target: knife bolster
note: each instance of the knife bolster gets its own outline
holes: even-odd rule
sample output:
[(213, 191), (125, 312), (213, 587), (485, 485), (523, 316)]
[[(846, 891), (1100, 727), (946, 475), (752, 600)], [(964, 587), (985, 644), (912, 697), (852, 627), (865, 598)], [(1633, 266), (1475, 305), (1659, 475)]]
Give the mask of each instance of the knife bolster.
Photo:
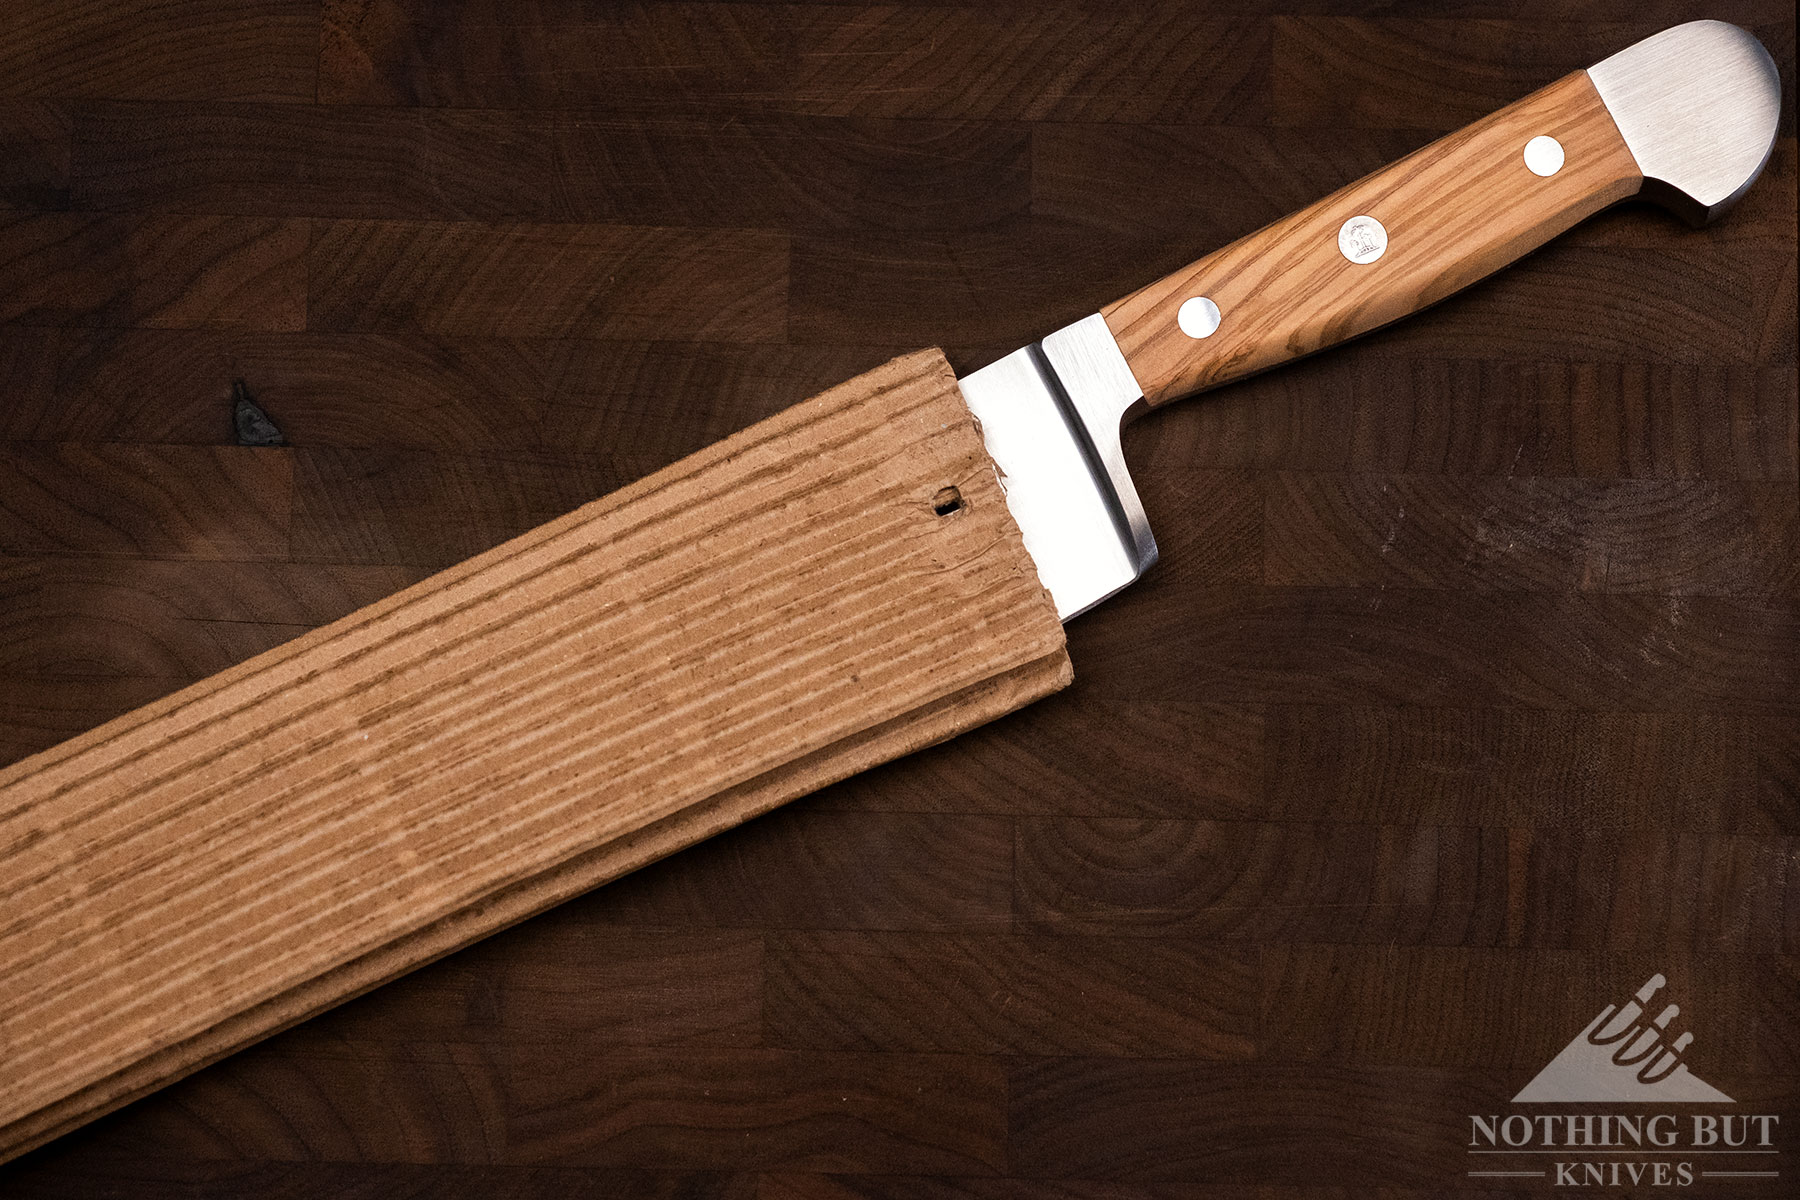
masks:
[(13, 1156), (249, 1044), (566, 899), (833, 781), (987, 722), (1070, 683), (1062, 627), (1010, 516), (994, 469), (943, 355), (930, 350), (893, 360), (613, 494), (310, 634), (0, 772), (0, 1160)]

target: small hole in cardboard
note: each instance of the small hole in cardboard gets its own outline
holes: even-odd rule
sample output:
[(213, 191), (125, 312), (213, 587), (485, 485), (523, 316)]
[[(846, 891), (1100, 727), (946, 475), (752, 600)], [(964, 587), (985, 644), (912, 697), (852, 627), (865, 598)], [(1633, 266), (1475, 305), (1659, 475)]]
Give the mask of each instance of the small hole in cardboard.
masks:
[(962, 509), (963, 501), (959, 490), (952, 485), (939, 490), (933, 500), (933, 509), (937, 516), (948, 516)]

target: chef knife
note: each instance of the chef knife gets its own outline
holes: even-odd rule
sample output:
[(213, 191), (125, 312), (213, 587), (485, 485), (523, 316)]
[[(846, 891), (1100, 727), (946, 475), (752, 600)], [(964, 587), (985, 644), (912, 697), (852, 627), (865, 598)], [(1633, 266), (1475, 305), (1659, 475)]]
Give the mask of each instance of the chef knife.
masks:
[(1015, 709), (1069, 682), (1061, 624), (1134, 581), (1157, 551), (1122, 459), (1118, 429), (1128, 416), (1362, 334), (1455, 292), (1612, 203), (1643, 193), (1698, 223), (1717, 217), (1750, 186), (1770, 154), (1780, 111), (1777, 72), (1757, 40), (1732, 26), (1700, 21), (1669, 30), (1565, 79), (958, 382), (935, 351), (904, 357), (367, 609), (0, 772), (0, 1155), (13, 1155), (248, 1043), (578, 892), (831, 781)]
[(1553, 84), (959, 381), (1006, 481), (1008, 502), (1038, 571), (1066, 620), (1138, 579), (1157, 560), (1154, 539), (1123, 460), (1119, 430), (1125, 420), (1147, 409), (1226, 383), (1378, 328), (1458, 291), (1604, 208), (1640, 194), (1703, 226), (1725, 212), (1756, 180), (1771, 153), (1779, 117), (1780, 79), (1765, 49), (1748, 32), (1722, 22), (1700, 21), (1671, 28)]

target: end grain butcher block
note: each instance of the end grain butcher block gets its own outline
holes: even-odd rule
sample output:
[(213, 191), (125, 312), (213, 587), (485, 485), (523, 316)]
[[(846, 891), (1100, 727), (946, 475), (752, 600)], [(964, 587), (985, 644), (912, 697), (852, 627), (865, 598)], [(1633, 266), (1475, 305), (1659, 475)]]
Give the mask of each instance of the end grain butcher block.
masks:
[(333, 624), (0, 772), (0, 1157), (21, 1151), (255, 1040), (575, 894), (829, 782), (1006, 713), (1070, 682), (1062, 625), (1023, 547), (983, 443), (942, 354), (932, 350), (894, 360), (611, 495)]

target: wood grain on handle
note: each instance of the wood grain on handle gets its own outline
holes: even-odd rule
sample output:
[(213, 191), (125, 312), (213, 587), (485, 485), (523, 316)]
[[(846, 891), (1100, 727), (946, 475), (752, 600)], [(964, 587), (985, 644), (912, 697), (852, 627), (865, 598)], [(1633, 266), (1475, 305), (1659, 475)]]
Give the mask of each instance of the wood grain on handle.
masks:
[[(1152, 407), (1248, 375), (1365, 333), (1444, 298), (1518, 258), (1595, 212), (1638, 193), (1643, 181), (1636, 162), (1585, 72), (1577, 72), (1101, 310)], [(1339, 249), (1339, 232), (1346, 219), (1371, 215), (1386, 229), (1387, 250), (1374, 262), (1354, 264)], [(1177, 325), (1180, 306), (1194, 296), (1211, 298), (1221, 313), (1217, 329), (1208, 337), (1192, 338)], [(1523, 161), (1526, 142), (1542, 134), (1557, 139), (1566, 155), (1563, 167), (1547, 177), (1536, 174)]]

